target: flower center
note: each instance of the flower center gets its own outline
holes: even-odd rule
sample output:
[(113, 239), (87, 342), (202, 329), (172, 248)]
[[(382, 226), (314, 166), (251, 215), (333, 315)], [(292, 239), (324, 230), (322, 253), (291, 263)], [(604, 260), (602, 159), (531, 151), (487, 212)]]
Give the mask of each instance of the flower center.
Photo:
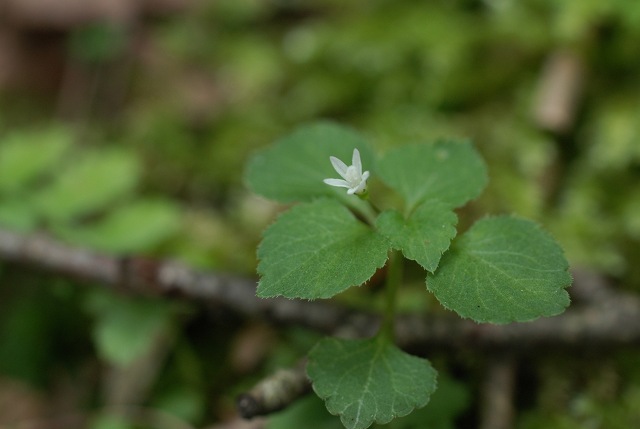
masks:
[(345, 175), (345, 179), (349, 184), (350, 186), (354, 187), (358, 185), (361, 179), (355, 166), (351, 165), (353, 166), (348, 166)]

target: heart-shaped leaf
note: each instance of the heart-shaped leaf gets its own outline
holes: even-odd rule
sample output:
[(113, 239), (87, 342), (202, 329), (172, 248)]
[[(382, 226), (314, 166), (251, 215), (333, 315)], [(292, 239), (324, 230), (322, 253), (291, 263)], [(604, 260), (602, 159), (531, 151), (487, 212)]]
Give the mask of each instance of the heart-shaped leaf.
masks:
[(531, 221), (506, 216), (481, 219), (455, 243), (450, 251), (444, 255), (436, 272), (427, 278), (428, 289), (433, 292), (444, 306), (455, 311), (463, 317), (470, 318), (478, 322), (504, 323), (532, 320), (539, 317), (560, 314), (569, 304), (569, 296), (565, 289), (571, 282), (568, 265), (561, 248), (553, 238)]
[(488, 179), (485, 164), (469, 141), (439, 141), (432, 144), (425, 143), (401, 146), (391, 150), (380, 160), (377, 166), (377, 172), (380, 178), (389, 186), (401, 194), (405, 199), (409, 211), (415, 208), (420, 202), (428, 200), (440, 200), (451, 208), (458, 207), (477, 197), (485, 187)]
[(422, 204), (413, 211), (407, 220), (398, 212), (394, 210), (385, 211), (378, 217), (376, 225), (379, 232), (388, 238), (394, 248), (401, 250), (406, 258), (416, 261), (427, 270), (433, 272), (437, 267), (443, 253), (448, 249), (451, 240), (456, 234), (455, 226), (457, 222), (457, 217), (453, 211), (445, 205), (437, 201), (430, 201)]
[[(357, 148), (360, 152), (363, 169), (371, 171), (374, 167), (374, 156), (366, 140), (354, 130), (328, 122), (321, 122), (301, 127), (288, 136), (283, 138), (270, 147), (254, 155), (249, 161), (245, 175), (246, 182), (253, 191), (267, 198), (282, 202), (308, 201), (321, 196), (329, 196), (343, 198), (347, 197), (345, 189), (332, 187), (322, 182), (327, 178), (339, 178), (329, 159), (330, 156), (337, 157), (349, 165), (352, 158), (353, 150)], [(359, 201), (356, 197), (350, 196), (351, 201)]]
[(35, 204), (41, 214), (49, 220), (58, 223), (66, 223), (76, 218), (90, 214), (107, 207), (114, 202), (130, 193), (136, 185), (141, 171), (140, 164), (130, 151), (111, 150), (88, 154), (75, 161), (65, 170), (49, 185), (35, 195)]
[(436, 387), (437, 374), (428, 361), (405, 353), (381, 337), (359, 340), (346, 340), (334, 338), (324, 338), (310, 351), (307, 369), (307, 373), (311, 380), (315, 392), (324, 400), (330, 413), (338, 416), (347, 429), (363, 429), (368, 427), (374, 422), (381, 424), (389, 423), (392, 419), (410, 414), (415, 408), (425, 407)]
[(258, 271), (262, 276), (259, 283), (257, 293), (261, 297), (271, 297), (280, 295), (290, 298), (329, 298), (350, 287), (360, 285), (366, 281), (380, 268), (385, 264), (389, 245), (384, 237), (354, 217), (352, 213), (337, 201), (328, 199), (321, 199), (310, 203), (301, 204), (284, 213), (265, 231), (263, 240), (258, 249), (259, 266)]

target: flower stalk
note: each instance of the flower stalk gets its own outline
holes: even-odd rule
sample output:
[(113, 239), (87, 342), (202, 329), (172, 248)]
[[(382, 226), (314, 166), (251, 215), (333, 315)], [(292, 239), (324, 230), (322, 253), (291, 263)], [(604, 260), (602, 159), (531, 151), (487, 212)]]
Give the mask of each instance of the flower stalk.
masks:
[(394, 342), (395, 334), (394, 330), (397, 302), (397, 295), (399, 286), (402, 280), (403, 273), (402, 256), (399, 251), (395, 250), (390, 252), (386, 278), (385, 291), (386, 296), (385, 303), (386, 304), (383, 319), (382, 327), (379, 334), (384, 339), (390, 342)]

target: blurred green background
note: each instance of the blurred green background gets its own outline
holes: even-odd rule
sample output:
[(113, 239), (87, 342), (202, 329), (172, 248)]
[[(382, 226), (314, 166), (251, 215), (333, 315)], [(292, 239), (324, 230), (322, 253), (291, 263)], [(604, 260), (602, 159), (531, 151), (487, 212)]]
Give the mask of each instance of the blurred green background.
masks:
[[(301, 123), (324, 117), (354, 126), (368, 136), (378, 150), (417, 140), (459, 136), (472, 138), (489, 165), (491, 183), (481, 198), (460, 214), (462, 228), (483, 213), (514, 213), (539, 220), (563, 244), (572, 265), (606, 274), (627, 292), (640, 289), (640, 2), (584, 0), (152, 0), (84, 1), (0, 0), (0, 228), (27, 234), (45, 232), (65, 242), (117, 255), (137, 254), (178, 259), (198, 268), (255, 276), (255, 244), (280, 208), (249, 193), (242, 184), (243, 165), (249, 155)], [(38, 420), (43, 427), (138, 428), (212, 427), (234, 418), (233, 397), (275, 368), (296, 362), (319, 337), (298, 328), (277, 328), (233, 314), (209, 314), (199, 305), (121, 296), (22, 266), (0, 264), (0, 428)], [(516, 421), (517, 428), (625, 428), (640, 427), (640, 374), (637, 349), (601, 351), (597, 358), (565, 352), (531, 356), (523, 363)], [(436, 428), (475, 427), (481, 359), (470, 354), (432, 356), (440, 371), (452, 373), (422, 417), (394, 422), (394, 428)], [(340, 427), (311, 398), (266, 423), (269, 428)], [(132, 386), (126, 384), (141, 367), (149, 369)], [(136, 403), (136, 411), (122, 413), (123, 403)]]

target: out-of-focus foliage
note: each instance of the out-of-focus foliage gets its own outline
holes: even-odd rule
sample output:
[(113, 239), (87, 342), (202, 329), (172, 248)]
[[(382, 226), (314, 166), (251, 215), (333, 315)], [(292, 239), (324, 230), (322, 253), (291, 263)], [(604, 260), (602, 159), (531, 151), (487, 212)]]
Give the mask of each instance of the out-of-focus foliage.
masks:
[[(614, 359), (605, 359), (599, 366), (594, 367), (590, 358), (569, 360), (556, 356), (554, 360), (544, 359), (537, 370), (541, 380), (537, 395), (537, 408), (524, 414), (518, 426), (519, 429), (531, 429), (545, 427), (564, 429), (575, 429), (587, 427), (595, 427), (619, 429), (634, 427), (640, 423), (640, 412), (637, 406), (640, 400), (639, 377), (640, 373), (637, 368), (638, 352), (628, 350)], [(620, 378), (620, 372), (625, 373), (626, 381)]]
[[(0, 226), (27, 233), (44, 230), (63, 240), (115, 254), (135, 252), (180, 258), (196, 266), (245, 273), (255, 271), (255, 244), (277, 209), (245, 191), (240, 177), (246, 156), (304, 121), (325, 117), (345, 122), (368, 134), (378, 151), (421, 138), (450, 137), (473, 138), (491, 169), (490, 187), (474, 205), (458, 215), (463, 228), (480, 211), (513, 213), (541, 220), (562, 243), (573, 266), (587, 266), (615, 277), (626, 290), (640, 290), (640, 202), (640, 157), (637, 78), (640, 66), (640, 2), (633, 0), (598, 1), (514, 0), (303, 0), (193, 1), (189, 9), (169, 18), (136, 21), (135, 30), (99, 23), (74, 29), (62, 50), (68, 67), (84, 66), (50, 97), (0, 84)], [(0, 372), (53, 389), (60, 374), (70, 367), (77, 385), (90, 385), (88, 397), (98, 396), (97, 377), (88, 375), (96, 365), (90, 339), (123, 309), (135, 313), (134, 305), (111, 298), (114, 308), (92, 313), (80, 303), (92, 300), (79, 288), (46, 275), (0, 266)], [(174, 314), (166, 328), (175, 335), (174, 344), (148, 402), (196, 425), (226, 417), (232, 407), (230, 394), (250, 385), (272, 361), (295, 361), (285, 334), (252, 369), (251, 375), (228, 370), (232, 354), (227, 351), (242, 322), (202, 319), (185, 322)], [(616, 365), (612, 370), (620, 385), (609, 397), (599, 396), (597, 385), (568, 389), (562, 383), (553, 384), (560, 372), (536, 374), (535, 387), (549, 397), (564, 395), (551, 412), (547, 401), (539, 398), (522, 405), (530, 410), (518, 422), (521, 428), (637, 427), (640, 404), (634, 365)], [(558, 51), (569, 52), (582, 69), (583, 87), (572, 127), (560, 133), (545, 132), (532, 120), (546, 60)], [(76, 129), (65, 126), (58, 111), (69, 99), (78, 101)], [(108, 416), (96, 421), (96, 427), (127, 427)], [(114, 343), (126, 342), (129, 334), (114, 324)], [(592, 376), (569, 373), (567, 383)], [(454, 427), (449, 417), (433, 427)], [(125, 94), (122, 104), (117, 104), (117, 94)], [(466, 408), (465, 400), (455, 414)]]

